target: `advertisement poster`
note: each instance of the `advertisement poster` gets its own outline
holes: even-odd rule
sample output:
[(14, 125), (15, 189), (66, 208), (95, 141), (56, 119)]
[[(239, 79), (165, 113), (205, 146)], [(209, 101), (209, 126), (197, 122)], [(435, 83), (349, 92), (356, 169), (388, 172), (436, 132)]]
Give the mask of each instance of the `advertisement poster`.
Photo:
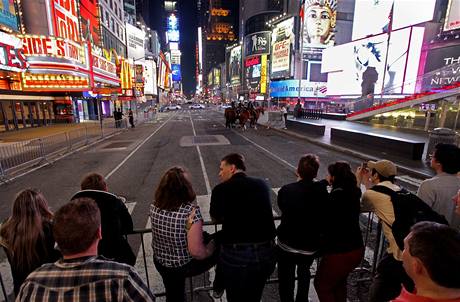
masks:
[(272, 33), (272, 47), (271, 74), (271, 78), (278, 78), (289, 77), (291, 74), (291, 54), (292, 48), (294, 41), (294, 35), (293, 31), (294, 27), (294, 18), (290, 18), (275, 25), (275, 27)]
[(425, 74), (422, 85), (422, 91), (426, 91), (435, 88), (439, 88), (460, 81), (460, 45), (455, 45), (453, 46), (440, 48), (429, 50), (425, 65), (424, 74)]
[(220, 86), (221, 76), (221, 72), (219, 68), (214, 68), (213, 71), (213, 76), (214, 80), (213, 78), (214, 86), (220, 87), (218, 86)]
[(241, 57), (242, 48), (240, 45), (231, 49), (230, 56), (229, 72), (230, 76), (231, 84), (234, 85), (239, 85), (240, 83), (241, 67), (241, 62), (242, 58)]
[(18, 21), (16, 13), (16, 9), (15, 7), (14, 0), (1, 0), (0, 3), (0, 24), (7, 27), (12, 30), (15, 31), (19, 31)]
[(53, 0), (49, 0), (51, 9), (50, 12), (51, 13), (50, 20), (53, 25), (53, 35), (59, 37), (77, 42), (81, 42), (81, 38), (79, 22), (79, 15), (78, 8), (76, 0), (61, 1)]
[(179, 64), (173, 64), (171, 65), (172, 73), (172, 79), (174, 82), (178, 82), (181, 81), (181, 69)]
[(91, 43), (100, 47), (101, 46), (100, 27), (99, 11), (98, 6), (99, 5), (97, 0), (80, 0), (80, 6), (81, 24), (82, 34), (83, 40), (91, 41)]
[(356, 1), (355, 5), (353, 25), (352, 40), (360, 39), (372, 35), (376, 35), (388, 32), (390, 25), (390, 21), (392, 18), (392, 30), (394, 30), (432, 20), (436, 1), (432, 0), (419, 0), (415, 1), (403, 0), (381, 0), (377, 1)]
[(448, 31), (460, 28), (460, 0), (449, 0), (449, 4), (447, 10), (446, 18), (444, 26), (444, 31)]
[(304, 60), (310, 60), (312, 59), (321, 60), (322, 49), (334, 45), (335, 41), (335, 33), (337, 9), (337, 1), (306, 1), (304, 8), (304, 18), (302, 38), (302, 51)]
[(269, 54), (270, 52), (270, 40), (271, 32), (267, 31), (262, 31), (264, 32), (259, 32), (251, 34), (246, 36), (244, 42), (244, 49), (245, 57), (248, 57), (256, 55)]
[(247, 58), (244, 63), (245, 69), (245, 89), (249, 90), (252, 92), (259, 92), (260, 89), (259, 84), (260, 86), (261, 74), (261, 56), (259, 56), (255, 57)]
[(180, 36), (179, 29), (179, 25), (177, 17), (173, 14), (172, 14), (168, 16), (167, 23), (167, 29), (166, 33), (168, 42), (179, 42)]
[(383, 94), (411, 94), (415, 91), (418, 68), (424, 32), (424, 28), (414, 27), (392, 32), (387, 53), (388, 34), (383, 34), (325, 49), (323, 52), (322, 73), (328, 73), (327, 87), (328, 95), (365, 95), (369, 94), (368, 88), (373, 86), (375, 95), (381, 93), (384, 88)]
[(128, 58), (133, 59), (141, 59), (145, 57), (144, 43), (145, 33), (140, 29), (126, 22), (127, 49)]
[[(301, 85), (299, 90), (299, 80), (285, 80), (281, 81), (274, 81), (270, 82), (270, 97), (288, 97), (292, 98), (299, 97), (322, 98), (326, 97), (326, 83), (316, 82), (310, 82), (306, 80), (301, 80)], [(300, 95), (298, 94), (300, 89)]]
[(157, 95), (156, 78), (156, 65), (155, 61), (151, 60), (147, 60), (144, 65), (144, 94), (147, 95)]

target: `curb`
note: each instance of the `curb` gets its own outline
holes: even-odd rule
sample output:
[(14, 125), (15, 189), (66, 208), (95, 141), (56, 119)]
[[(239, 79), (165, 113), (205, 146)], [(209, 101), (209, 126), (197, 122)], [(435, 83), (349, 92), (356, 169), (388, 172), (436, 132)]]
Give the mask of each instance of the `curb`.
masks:
[[(350, 149), (343, 147), (330, 144), (322, 142), (318, 140), (310, 138), (306, 136), (292, 131), (280, 129), (272, 128), (268, 128), (278, 132), (290, 136), (305, 140), (309, 142), (317, 145), (324, 148), (339, 152), (359, 158), (366, 161), (373, 160), (373, 161), (381, 159), (373, 156)], [(403, 172), (403, 173), (425, 179), (433, 177), (433, 175), (417, 171), (415, 171), (411, 168), (401, 165), (395, 163), (399, 171)], [(265, 125), (259, 124), (262, 126), (266, 127)]]

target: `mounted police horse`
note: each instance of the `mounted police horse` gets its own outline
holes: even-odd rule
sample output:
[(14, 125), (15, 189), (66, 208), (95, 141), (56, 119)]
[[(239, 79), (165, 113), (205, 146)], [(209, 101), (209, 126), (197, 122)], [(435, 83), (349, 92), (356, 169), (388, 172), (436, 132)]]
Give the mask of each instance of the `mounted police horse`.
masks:
[(226, 122), (226, 128), (233, 128), (236, 122), (237, 118), (237, 113), (235, 109), (233, 108), (226, 108), (224, 112), (224, 114)]
[(264, 111), (263, 107), (258, 107), (257, 109), (251, 110), (245, 109), (240, 113), (239, 117), (239, 121), (240, 127), (244, 130), (246, 130), (246, 122), (249, 121), (249, 123), (250, 127), (255, 129), (256, 131), (257, 129), (257, 122), (260, 116), (260, 114), (264, 115)]

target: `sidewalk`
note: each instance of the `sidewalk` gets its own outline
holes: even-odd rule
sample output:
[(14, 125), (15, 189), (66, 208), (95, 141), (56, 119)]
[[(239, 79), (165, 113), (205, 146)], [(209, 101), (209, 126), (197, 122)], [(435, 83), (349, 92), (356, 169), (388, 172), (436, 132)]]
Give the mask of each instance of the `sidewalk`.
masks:
[(84, 128), (88, 125), (99, 124), (99, 121), (90, 121), (81, 123), (61, 124), (54, 124), (46, 126), (13, 130), (5, 132), (0, 132), (0, 143), (7, 143), (30, 140), (37, 138), (41, 138), (61, 133)]
[(410, 160), (389, 154), (382, 155), (371, 151), (367, 152), (358, 151), (338, 145), (334, 145), (331, 141), (330, 132), (332, 128), (341, 128), (353, 130), (365, 133), (374, 134), (397, 137), (417, 141), (425, 142), (425, 150), (423, 156), (424, 159), (428, 145), (428, 132), (412, 130), (406, 131), (396, 128), (392, 128), (384, 126), (379, 127), (356, 122), (321, 119), (316, 120), (310, 119), (300, 119), (296, 120), (292, 117), (288, 117), (288, 120), (303, 123), (324, 124), (326, 127), (324, 136), (313, 136), (299, 130), (287, 129), (274, 129), (277, 131), (300, 138), (327, 148), (342, 152), (367, 160), (389, 159), (395, 162), (402, 173), (415, 174), (419, 177), (426, 178), (432, 177), (434, 173), (427, 163), (423, 161)]

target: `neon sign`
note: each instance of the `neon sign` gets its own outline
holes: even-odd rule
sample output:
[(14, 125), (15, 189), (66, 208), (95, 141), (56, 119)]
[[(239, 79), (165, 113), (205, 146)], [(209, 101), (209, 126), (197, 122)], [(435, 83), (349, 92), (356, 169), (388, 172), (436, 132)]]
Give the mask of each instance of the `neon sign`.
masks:
[(81, 63), (85, 63), (85, 55), (84, 48), (80, 45), (71, 41), (65, 40), (61, 38), (54, 37), (36, 36), (22, 36), (23, 46), (23, 51), (26, 56), (50, 56), (73, 60)]
[(51, 7), (51, 18), (54, 28), (54, 35), (60, 37), (78, 42), (80, 41), (80, 34), (78, 17), (77, 5), (75, 0), (49, 0)]

